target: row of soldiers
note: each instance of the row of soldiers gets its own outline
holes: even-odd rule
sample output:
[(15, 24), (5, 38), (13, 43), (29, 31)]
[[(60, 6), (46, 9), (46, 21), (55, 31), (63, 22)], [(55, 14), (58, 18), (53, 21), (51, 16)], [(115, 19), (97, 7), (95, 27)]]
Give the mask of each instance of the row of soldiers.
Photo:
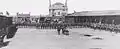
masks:
[(97, 29), (102, 30), (104, 30), (112, 32), (119, 33), (120, 31), (120, 25), (111, 24), (107, 24), (95, 23), (91, 23), (88, 25), (86, 26), (95, 30)]
[[(42, 23), (38, 24), (17, 24), (18, 26), (22, 26), (23, 28), (32, 27), (30, 26), (36, 27), (42, 29), (57, 29), (57, 25), (58, 26), (60, 25), (56, 23), (50, 24), (52, 23)], [(81, 24), (75, 23), (77, 24), (73, 23), (75, 24), (66, 23), (63, 23), (63, 25), (75, 27), (80, 27), (85, 24), (79, 23)]]
[[(120, 25), (111, 24), (107, 24), (97, 23), (73, 23), (75, 24), (71, 23), (63, 23), (64, 25), (74, 28), (78, 28), (85, 27), (94, 29), (105, 30), (113, 32), (117, 32), (115, 33), (120, 32), (120, 28), (119, 27)], [(34, 26), (41, 29), (57, 29), (57, 26), (60, 26), (56, 23), (53, 24), (49, 23), (42, 23), (38, 24), (30, 24), (32, 25), (28, 24), (30, 25), (24, 25), (23, 23), (23, 26)]]

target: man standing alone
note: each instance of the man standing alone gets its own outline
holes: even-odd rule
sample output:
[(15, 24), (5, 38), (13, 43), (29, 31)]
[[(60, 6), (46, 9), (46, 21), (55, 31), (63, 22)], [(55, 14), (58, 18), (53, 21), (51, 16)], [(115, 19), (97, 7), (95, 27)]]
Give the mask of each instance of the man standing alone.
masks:
[(58, 25), (57, 28), (58, 35), (60, 35), (61, 27), (61, 25)]

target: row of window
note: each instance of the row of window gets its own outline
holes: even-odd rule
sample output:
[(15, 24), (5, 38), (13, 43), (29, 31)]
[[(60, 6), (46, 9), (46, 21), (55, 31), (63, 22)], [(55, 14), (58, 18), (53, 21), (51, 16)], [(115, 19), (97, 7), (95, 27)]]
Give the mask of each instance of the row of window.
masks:
[(61, 15), (65, 16), (67, 14), (65, 13), (57, 12), (59, 13), (53, 13), (53, 15)]

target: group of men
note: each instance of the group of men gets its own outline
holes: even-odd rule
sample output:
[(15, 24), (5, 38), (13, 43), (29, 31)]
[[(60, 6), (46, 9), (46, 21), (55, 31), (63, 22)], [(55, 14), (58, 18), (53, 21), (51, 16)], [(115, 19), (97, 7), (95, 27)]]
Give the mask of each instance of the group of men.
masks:
[(61, 23), (57, 25), (57, 31), (59, 36), (62, 30), (62, 34), (67, 35), (69, 35), (69, 31), (67, 30), (67, 26), (62, 23)]

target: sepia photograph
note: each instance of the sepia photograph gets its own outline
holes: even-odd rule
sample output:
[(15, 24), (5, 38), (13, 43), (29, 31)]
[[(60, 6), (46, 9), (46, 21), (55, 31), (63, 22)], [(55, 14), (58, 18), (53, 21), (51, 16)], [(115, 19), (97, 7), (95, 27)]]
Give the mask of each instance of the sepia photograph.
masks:
[(0, 7), (0, 49), (120, 49), (120, 27), (120, 5), (119, 0), (1, 0)]

